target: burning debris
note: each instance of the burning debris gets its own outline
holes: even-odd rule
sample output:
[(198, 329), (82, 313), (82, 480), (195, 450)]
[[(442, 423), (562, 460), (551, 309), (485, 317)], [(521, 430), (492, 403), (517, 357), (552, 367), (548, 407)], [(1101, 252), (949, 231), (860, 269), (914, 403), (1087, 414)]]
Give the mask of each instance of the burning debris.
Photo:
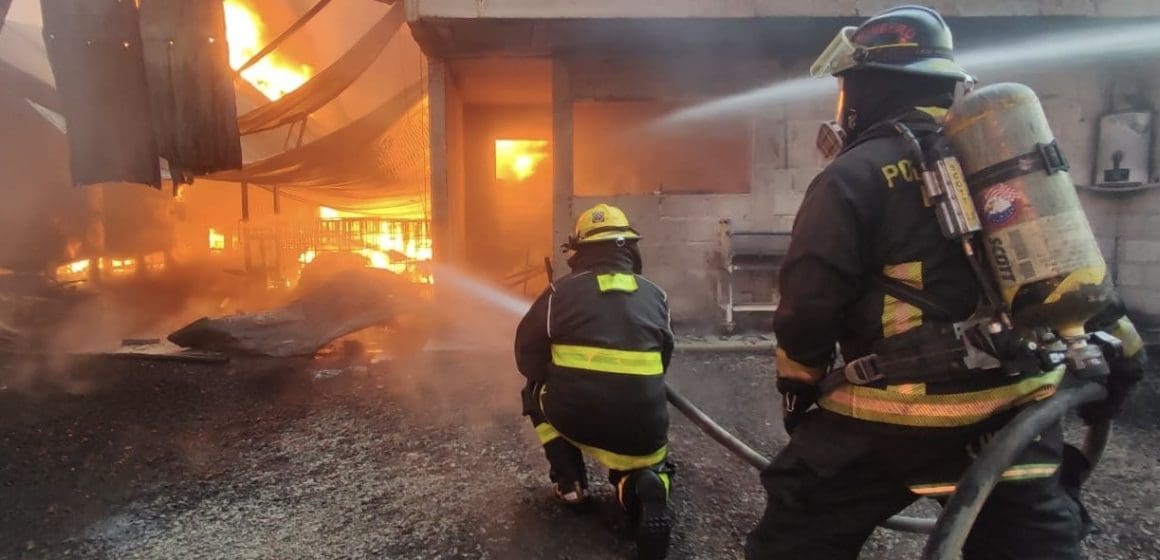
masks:
[(170, 335), (168, 340), (183, 347), (232, 355), (278, 357), (312, 356), (329, 343), (344, 336), (374, 327), (392, 327), (384, 336), (395, 339), (385, 342), (396, 349), (423, 345), (428, 330), (421, 324), (423, 293), (419, 286), (390, 271), (367, 268), (351, 268), (311, 282), (299, 298), (284, 306), (267, 311), (214, 318), (202, 318)]
[[(315, 73), (309, 65), (295, 63), (279, 53), (270, 53), (240, 72), (241, 77), (252, 85), (270, 100), (276, 100), (297, 89), (307, 82)], [(257, 12), (246, 4), (237, 0), (226, 0), (224, 3), (230, 66), (236, 70), (248, 62), (266, 46), (268, 39), (265, 33), (265, 26)]]
[(50, 333), (64, 321), (76, 306), (87, 299), (87, 295), (55, 282), (40, 274), (21, 273), (0, 270), (0, 354), (7, 354), (35, 352), (44, 347)]

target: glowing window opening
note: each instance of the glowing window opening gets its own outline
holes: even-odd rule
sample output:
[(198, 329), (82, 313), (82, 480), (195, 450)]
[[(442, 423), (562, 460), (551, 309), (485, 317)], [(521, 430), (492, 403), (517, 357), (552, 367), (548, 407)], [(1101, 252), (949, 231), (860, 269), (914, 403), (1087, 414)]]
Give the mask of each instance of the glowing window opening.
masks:
[(544, 140), (512, 139), (496, 139), (495, 144), (495, 176), (497, 180), (513, 182), (523, 182), (534, 175), (542, 162), (548, 157), (548, 141)]

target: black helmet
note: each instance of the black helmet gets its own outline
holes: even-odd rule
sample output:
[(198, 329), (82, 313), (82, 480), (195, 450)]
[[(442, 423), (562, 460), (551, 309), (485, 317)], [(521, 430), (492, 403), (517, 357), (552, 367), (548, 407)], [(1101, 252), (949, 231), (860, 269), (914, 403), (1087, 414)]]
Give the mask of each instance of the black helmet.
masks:
[(837, 76), (852, 70), (875, 69), (963, 81), (971, 78), (954, 60), (952, 34), (942, 17), (932, 9), (920, 6), (899, 6), (872, 17), (859, 26), (843, 28), (811, 67), (811, 74), (816, 77)]

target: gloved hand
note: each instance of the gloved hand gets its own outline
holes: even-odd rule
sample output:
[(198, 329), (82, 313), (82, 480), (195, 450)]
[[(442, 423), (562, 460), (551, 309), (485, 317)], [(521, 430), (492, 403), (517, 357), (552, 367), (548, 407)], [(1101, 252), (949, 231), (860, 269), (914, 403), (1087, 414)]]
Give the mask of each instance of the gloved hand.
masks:
[(539, 406), (537, 402), (537, 395), (539, 392), (540, 383), (535, 382), (528, 380), (525, 386), (521, 391), (522, 409), (522, 415), (527, 416), (534, 414), (539, 413)]
[(1133, 389), (1143, 376), (1144, 366), (1143, 350), (1140, 353), (1133, 357), (1119, 356), (1109, 361), (1110, 374), (1106, 382), (1108, 397), (1101, 401), (1086, 403), (1078, 408), (1077, 413), (1084, 422), (1089, 425), (1116, 418), (1121, 412), (1126, 401)]
[(1122, 303), (1117, 302), (1109, 306), (1102, 315), (1092, 319), (1084, 326), (1092, 332), (1088, 341), (1098, 346), (1108, 363), (1109, 374), (1106, 381), (1108, 396), (1105, 400), (1081, 405), (1077, 412), (1087, 425), (1113, 419), (1119, 415), (1132, 390), (1142, 377), (1147, 359), (1143, 341), (1134, 325), (1125, 315)]
[(816, 402), (818, 398), (818, 387), (814, 384), (795, 379), (778, 377), (776, 384), (777, 389), (782, 396), (783, 422), (786, 432), (791, 435), (803, 416)]

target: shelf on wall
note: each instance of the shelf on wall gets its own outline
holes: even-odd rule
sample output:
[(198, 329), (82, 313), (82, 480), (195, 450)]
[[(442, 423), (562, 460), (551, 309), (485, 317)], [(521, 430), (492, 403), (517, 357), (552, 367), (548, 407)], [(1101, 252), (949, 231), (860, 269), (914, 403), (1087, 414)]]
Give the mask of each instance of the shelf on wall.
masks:
[(1138, 184), (1122, 186), (1106, 185), (1076, 185), (1077, 189), (1089, 192), (1104, 194), (1126, 194), (1137, 193), (1149, 190), (1160, 188), (1160, 183), (1148, 183), (1146, 184)]

